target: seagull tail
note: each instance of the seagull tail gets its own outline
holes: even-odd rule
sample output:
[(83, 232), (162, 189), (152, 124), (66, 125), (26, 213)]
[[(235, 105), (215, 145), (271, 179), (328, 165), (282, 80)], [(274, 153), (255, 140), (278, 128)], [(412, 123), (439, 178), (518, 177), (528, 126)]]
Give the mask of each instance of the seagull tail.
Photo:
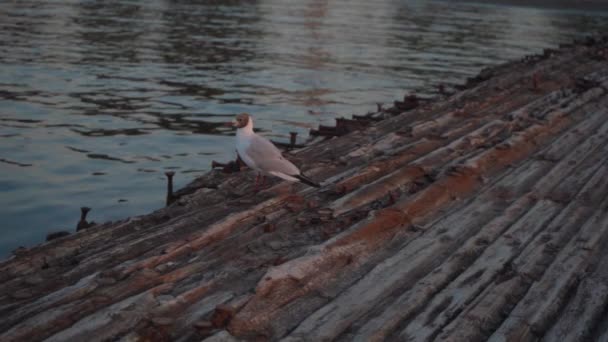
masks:
[(304, 174), (300, 174), (293, 177), (297, 178), (297, 179), (301, 182), (310, 186), (318, 188), (320, 187), (320, 185), (309, 178), (303, 175)]

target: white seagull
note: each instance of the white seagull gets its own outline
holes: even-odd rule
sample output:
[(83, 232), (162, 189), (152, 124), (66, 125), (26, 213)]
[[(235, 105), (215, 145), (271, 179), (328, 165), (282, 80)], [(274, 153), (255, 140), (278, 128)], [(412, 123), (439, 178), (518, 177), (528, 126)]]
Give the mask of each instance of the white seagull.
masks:
[(314, 187), (320, 187), (320, 185), (303, 175), (295, 165), (283, 157), (279, 149), (271, 142), (253, 131), (253, 121), (251, 116), (246, 113), (236, 115), (236, 119), (231, 124), (237, 128), (236, 139), (236, 145), (237, 153), (245, 164), (252, 169), (258, 172), (255, 187), (258, 187), (260, 176), (262, 176), (262, 184), (265, 180), (265, 176), (270, 175), (278, 177), (291, 182), (301, 182)]

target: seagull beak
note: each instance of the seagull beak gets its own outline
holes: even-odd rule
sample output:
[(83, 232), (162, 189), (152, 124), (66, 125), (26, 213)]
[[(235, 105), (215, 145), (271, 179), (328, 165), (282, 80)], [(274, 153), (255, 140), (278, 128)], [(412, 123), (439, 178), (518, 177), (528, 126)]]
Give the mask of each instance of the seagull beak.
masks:
[(236, 126), (236, 122), (234, 121), (229, 121), (231, 122), (226, 122), (225, 121), (224, 126), (229, 127), (234, 127)]

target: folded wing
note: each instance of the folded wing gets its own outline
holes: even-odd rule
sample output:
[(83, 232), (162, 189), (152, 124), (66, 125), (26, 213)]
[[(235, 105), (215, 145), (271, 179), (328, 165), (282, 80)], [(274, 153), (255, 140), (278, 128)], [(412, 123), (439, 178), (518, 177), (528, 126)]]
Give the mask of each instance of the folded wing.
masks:
[(253, 137), (253, 138), (249, 146), (246, 151), (248, 157), (252, 159), (255, 164), (256, 168), (262, 171), (290, 181), (297, 181), (298, 179), (294, 177), (300, 174), (300, 170), (292, 163), (283, 157), (280, 151), (269, 140), (257, 135)]

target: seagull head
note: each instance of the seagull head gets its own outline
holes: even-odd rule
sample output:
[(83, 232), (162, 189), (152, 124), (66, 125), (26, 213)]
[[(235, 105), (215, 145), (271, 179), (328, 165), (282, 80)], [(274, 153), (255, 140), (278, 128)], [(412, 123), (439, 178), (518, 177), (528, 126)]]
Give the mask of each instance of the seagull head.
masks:
[(242, 128), (253, 125), (252, 120), (249, 114), (245, 113), (241, 113), (243, 114), (238, 114), (235, 119), (235, 120), (232, 121), (232, 126), (237, 128)]

